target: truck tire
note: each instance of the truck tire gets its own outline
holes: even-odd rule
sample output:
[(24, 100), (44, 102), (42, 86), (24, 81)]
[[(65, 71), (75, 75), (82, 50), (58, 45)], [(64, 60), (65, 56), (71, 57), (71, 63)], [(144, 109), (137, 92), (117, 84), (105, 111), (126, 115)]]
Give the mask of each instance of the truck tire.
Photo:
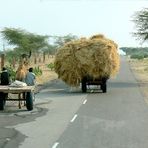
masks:
[(106, 83), (103, 83), (101, 86), (101, 88), (104, 94), (105, 93), (107, 92), (107, 87)]
[(27, 92), (26, 95), (26, 107), (28, 111), (34, 110), (33, 109), (33, 96), (31, 92)]
[(86, 82), (86, 78), (83, 78), (82, 81), (82, 91), (84, 94), (87, 90)]

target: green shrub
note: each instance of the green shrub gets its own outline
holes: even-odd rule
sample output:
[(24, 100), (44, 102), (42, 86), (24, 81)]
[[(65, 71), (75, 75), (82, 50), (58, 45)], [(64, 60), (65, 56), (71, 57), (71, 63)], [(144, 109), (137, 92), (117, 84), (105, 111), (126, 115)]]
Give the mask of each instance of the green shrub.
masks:
[(144, 58), (148, 58), (148, 53), (144, 53)]
[(41, 76), (42, 75), (42, 71), (39, 67), (38, 65), (38, 67), (34, 67), (33, 72), (34, 72), (36, 76)]
[(51, 71), (54, 70), (54, 63), (51, 63), (47, 64), (47, 66)]
[(132, 59), (139, 59), (139, 60), (144, 58), (144, 55), (140, 54), (134, 54), (130, 56)]
[(146, 52), (138, 52), (133, 54), (132, 53), (131, 58), (136, 59), (141, 59), (148, 58), (148, 53)]

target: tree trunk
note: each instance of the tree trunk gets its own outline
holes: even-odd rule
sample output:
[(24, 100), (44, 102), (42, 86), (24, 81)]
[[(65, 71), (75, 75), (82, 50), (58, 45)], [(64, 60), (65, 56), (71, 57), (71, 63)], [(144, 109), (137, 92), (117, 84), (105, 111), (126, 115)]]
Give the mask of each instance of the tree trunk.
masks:
[(14, 56), (13, 61), (12, 65), (14, 69), (15, 68), (16, 62), (16, 58)]
[(50, 53), (48, 51), (48, 60), (50, 57)]
[(5, 55), (3, 53), (1, 56), (1, 70), (4, 66), (5, 58)]
[(43, 52), (43, 63), (45, 63), (45, 52)]
[(38, 62), (41, 63), (41, 58), (40, 56)]
[(37, 57), (35, 53), (34, 56), (34, 64), (37, 64)]

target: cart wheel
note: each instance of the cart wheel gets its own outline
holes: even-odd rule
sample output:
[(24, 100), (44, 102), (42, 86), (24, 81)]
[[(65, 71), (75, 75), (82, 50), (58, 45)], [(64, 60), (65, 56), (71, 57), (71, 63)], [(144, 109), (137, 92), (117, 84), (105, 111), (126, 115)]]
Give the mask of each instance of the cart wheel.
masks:
[(5, 101), (6, 97), (5, 99), (6, 95), (7, 94), (1, 93), (0, 94), (0, 110), (4, 110), (5, 106), (5, 105), (6, 99)]
[(83, 93), (84, 91), (84, 94), (87, 90), (86, 82), (86, 78), (83, 78), (82, 81), (82, 87), (81, 88)]
[(33, 97), (31, 92), (27, 92), (26, 95), (26, 107), (28, 111), (29, 111), (33, 110)]
[(106, 83), (103, 83), (101, 86), (101, 88), (104, 94), (105, 93), (107, 92), (107, 87)]
[(5, 100), (2, 98), (0, 98), (0, 110), (4, 110), (5, 106)]

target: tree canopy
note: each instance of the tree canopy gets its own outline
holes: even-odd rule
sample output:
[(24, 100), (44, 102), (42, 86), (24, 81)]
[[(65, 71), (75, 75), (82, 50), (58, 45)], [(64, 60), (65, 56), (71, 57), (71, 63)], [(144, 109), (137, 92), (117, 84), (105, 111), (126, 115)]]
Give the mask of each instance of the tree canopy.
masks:
[(141, 42), (142, 40), (142, 43), (148, 40), (148, 8), (145, 8), (140, 11), (135, 12), (135, 14), (133, 16), (133, 20), (132, 20), (135, 24), (136, 29), (137, 31), (133, 33), (136, 38), (140, 40)]
[(70, 41), (78, 39), (79, 38), (75, 35), (70, 34), (63, 36), (50, 36), (55, 40), (54, 44), (59, 47), (60, 46), (61, 46)]
[(9, 28), (4, 28), (1, 32), (4, 39), (8, 41), (7, 42), (11, 45), (15, 45), (17, 49), (22, 51), (25, 52), (35, 51), (36, 49), (36, 51), (43, 47), (48, 46), (48, 41), (47, 43), (48, 36), (44, 36), (33, 34), (21, 29)]

